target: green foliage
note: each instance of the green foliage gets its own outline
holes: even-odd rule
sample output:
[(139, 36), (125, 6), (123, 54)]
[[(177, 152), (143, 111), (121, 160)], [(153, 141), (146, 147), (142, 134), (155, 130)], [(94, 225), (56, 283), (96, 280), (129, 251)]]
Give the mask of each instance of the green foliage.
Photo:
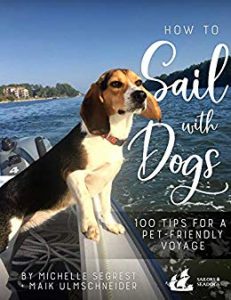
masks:
[(5, 99), (9, 101), (14, 101), (16, 99), (12, 96), (9, 96)]
[[(193, 84), (194, 77), (194, 73), (195, 69), (198, 69), (200, 73), (199, 83), (199, 87), (202, 88), (207, 88), (208, 84), (208, 75), (210, 63), (210, 61), (205, 61), (197, 65), (194, 64), (184, 70), (181, 71), (177, 71), (168, 75), (164, 74), (163, 74), (159, 77), (155, 78), (160, 79), (168, 85), (168, 86), (178, 79), (188, 78), (189, 82), (188, 83), (188, 89), (191, 89)], [(215, 83), (215, 87), (222, 87), (227, 85), (231, 85), (231, 57), (229, 57), (228, 60), (227, 64), (223, 72), (216, 82)], [(147, 80), (144, 84), (144, 85), (148, 90), (153, 91), (160, 89), (163, 86), (157, 82), (155, 82), (151, 80)], [(218, 73), (222, 66), (224, 61), (224, 57), (218, 59), (217, 73)]]
[(15, 87), (19, 86), (24, 87), (29, 90), (29, 97), (34, 98), (52, 98), (71, 97), (75, 97), (81, 94), (81, 93), (70, 85), (66, 83), (57, 83), (55, 87), (45, 86), (44, 88), (43, 86), (38, 84), (33, 84), (23, 83), (21, 84), (16, 84), (4, 85), (0, 86), (0, 101), (3, 100), (15, 100), (14, 96), (10, 96), (6, 98), (3, 93), (3, 89), (6, 87), (11, 86), (15, 86)]

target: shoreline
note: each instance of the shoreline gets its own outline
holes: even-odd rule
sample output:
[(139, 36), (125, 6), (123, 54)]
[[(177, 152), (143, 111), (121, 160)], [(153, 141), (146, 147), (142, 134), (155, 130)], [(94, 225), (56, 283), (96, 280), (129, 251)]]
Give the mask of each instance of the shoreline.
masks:
[(27, 99), (11, 100), (6, 100), (0, 101), (0, 104), (13, 103), (17, 103), (28, 102), (37, 101), (54, 100), (54, 101), (56, 100), (63, 99), (74, 98), (78, 98), (82, 96), (83, 95), (78, 95), (80, 96), (70, 97), (57, 97), (53, 98), (55, 97), (43, 98), (31, 98)]

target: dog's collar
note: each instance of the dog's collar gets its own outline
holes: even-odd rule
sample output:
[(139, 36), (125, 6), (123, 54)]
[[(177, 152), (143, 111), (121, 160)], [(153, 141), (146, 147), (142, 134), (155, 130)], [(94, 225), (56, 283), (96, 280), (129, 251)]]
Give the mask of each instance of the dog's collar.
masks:
[(112, 144), (114, 145), (121, 146), (126, 142), (126, 139), (119, 139), (109, 134), (105, 134), (101, 135), (101, 136)]

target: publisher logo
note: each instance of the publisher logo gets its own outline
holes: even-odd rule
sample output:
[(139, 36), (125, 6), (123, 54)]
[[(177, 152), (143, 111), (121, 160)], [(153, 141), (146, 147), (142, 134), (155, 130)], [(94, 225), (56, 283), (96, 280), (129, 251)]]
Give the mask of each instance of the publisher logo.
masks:
[(200, 287), (206, 287), (211, 288), (218, 287), (220, 284), (220, 277), (198, 277), (197, 280), (197, 286)]
[(166, 282), (166, 283), (169, 287), (171, 291), (186, 292), (193, 291), (193, 285), (188, 283), (190, 277), (188, 273), (189, 269), (185, 269), (179, 274), (174, 275), (171, 279), (169, 283)]

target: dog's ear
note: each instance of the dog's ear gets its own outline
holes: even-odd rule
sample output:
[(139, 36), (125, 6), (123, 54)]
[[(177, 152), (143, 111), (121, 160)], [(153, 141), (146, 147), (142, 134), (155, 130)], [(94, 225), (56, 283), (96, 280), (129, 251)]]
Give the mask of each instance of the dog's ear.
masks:
[(147, 118), (150, 119), (155, 119), (161, 122), (162, 116), (161, 110), (157, 101), (151, 93), (146, 90), (145, 91), (147, 95), (147, 106), (145, 110), (141, 113), (142, 116)]
[(91, 87), (85, 97), (81, 106), (80, 114), (89, 132), (95, 135), (97, 135), (108, 134), (110, 131), (110, 127), (109, 118), (106, 111), (103, 98), (102, 97), (101, 92), (101, 88), (98, 82), (97, 82), (91, 85)]
[(107, 86), (108, 86), (108, 82), (110, 78), (113, 73), (114, 70), (110, 70), (106, 72), (101, 75), (97, 82), (97, 83), (99, 86), (101, 90), (102, 91), (106, 90)]

